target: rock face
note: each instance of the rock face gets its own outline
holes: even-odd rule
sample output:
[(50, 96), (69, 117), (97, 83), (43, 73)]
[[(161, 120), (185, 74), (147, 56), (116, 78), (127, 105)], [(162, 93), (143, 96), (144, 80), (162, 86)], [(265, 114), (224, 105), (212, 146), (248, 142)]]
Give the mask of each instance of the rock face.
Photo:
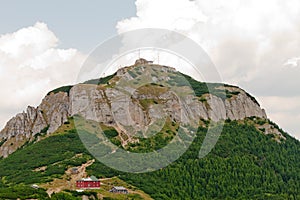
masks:
[(262, 118), (267, 118), (266, 114), (264, 109), (261, 109), (259, 105), (250, 98), (244, 91), (240, 91), (240, 92), (236, 97), (228, 99), (225, 100), (226, 117), (232, 120), (238, 120), (243, 119), (250, 116), (256, 116)]
[(52, 133), (65, 122), (67, 121), (69, 114), (68, 112), (69, 108), (69, 100), (68, 93), (60, 92), (56, 94), (51, 94), (47, 96), (43, 99), (41, 104), (36, 108), (28, 106), (27, 110), (22, 113), (18, 114), (10, 120), (7, 123), (4, 129), (0, 133), (0, 137), (2, 141), (9, 141), (17, 137), (18, 143), (11, 143), (15, 145), (6, 146), (5, 143), (0, 147), (0, 155), (5, 157), (9, 154), (13, 152), (12, 149), (16, 150), (20, 146), (23, 144), (20, 140), (30, 140), (35, 135), (43, 130), (47, 131), (47, 133)]
[[(141, 124), (148, 124), (144, 120), (148, 119), (144, 111), (139, 105), (133, 102), (131, 98), (116, 90), (112, 89), (103, 89), (102, 87), (91, 85), (84, 85), (80, 84), (73, 87), (70, 92), (70, 115), (72, 116), (78, 114), (89, 120), (94, 120), (109, 125), (113, 124), (116, 120), (125, 124), (130, 124), (129, 119), (136, 119), (134, 123)], [(219, 97), (212, 95), (206, 95), (206, 102), (197, 101), (190, 99), (193, 97), (187, 97), (185, 106), (190, 108), (188, 111), (188, 115), (193, 115), (200, 119), (218, 121), (227, 119), (236, 120), (240, 120), (249, 117), (255, 116), (261, 118), (267, 118), (267, 116), (264, 109), (261, 109), (259, 105), (250, 98), (243, 90), (236, 88), (240, 93), (234, 97), (224, 100)], [(169, 100), (170, 108), (174, 108), (179, 105), (173, 102), (172, 104)], [(166, 94), (162, 99), (174, 99), (174, 97)], [(149, 96), (145, 99), (155, 99), (155, 96)], [(169, 113), (177, 113), (178, 111), (173, 110)], [(134, 118), (130, 116), (134, 114)]]
[[(267, 118), (265, 111), (261, 109), (258, 103), (242, 89), (235, 87), (226, 86), (225, 90), (236, 93), (226, 99), (210, 94), (204, 94), (201, 101), (190, 94), (179, 100), (171, 91), (159, 86), (150, 86), (134, 92), (129, 86), (124, 87), (131, 95), (125, 94), (124, 91), (112, 87), (112, 83), (109, 85), (80, 84), (73, 86), (69, 93), (65, 92), (52, 93), (48, 95), (43, 99), (41, 104), (36, 108), (30, 106), (22, 113), (18, 114), (9, 121), (0, 133), (2, 144), (0, 148), (0, 156), (6, 157), (25, 142), (20, 142), (18, 146), (9, 147), (9, 145), (4, 145), (9, 141), (18, 139), (24, 141), (32, 139), (38, 133), (43, 131), (50, 134), (56, 131), (69, 117), (77, 114), (87, 119), (96, 121), (116, 128), (116, 130), (129, 134), (128, 126), (137, 127), (147, 129), (152, 124), (160, 119), (169, 117), (172, 121), (185, 121), (187, 117), (216, 121), (228, 119), (234, 120), (238, 120), (253, 116), (261, 118)], [(134, 78), (131, 74), (126, 73), (128, 69), (123, 68), (118, 71), (116, 76), (115, 83), (122, 78), (130, 80)], [(160, 80), (169, 81), (169, 77), (158, 76), (152, 78), (152, 81)], [(170, 71), (174, 72), (174, 68), (168, 69), (162, 66), (161, 71)], [(145, 93), (146, 88), (153, 92)], [(146, 63), (146, 65), (151, 65), (151, 63)]]
[(58, 92), (60, 93), (53, 94), (53, 93), (49, 95), (44, 98), (41, 104), (37, 109), (39, 111), (43, 113), (44, 118), (46, 122), (49, 127), (47, 131), (47, 133), (52, 133), (59, 128), (62, 124), (68, 120), (69, 114), (69, 98), (68, 93), (62, 92)]

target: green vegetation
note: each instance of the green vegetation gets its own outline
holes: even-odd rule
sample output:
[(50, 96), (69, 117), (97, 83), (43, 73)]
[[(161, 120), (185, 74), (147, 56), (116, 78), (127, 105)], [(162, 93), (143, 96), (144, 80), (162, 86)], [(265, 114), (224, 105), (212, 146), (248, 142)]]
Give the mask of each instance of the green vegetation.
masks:
[[(75, 166), (80, 165), (85, 162), (91, 158), (87, 153), (77, 134), (74, 130), (70, 130), (68, 133), (64, 133), (59, 135), (52, 136), (34, 144), (29, 144), (24, 148), (15, 152), (7, 158), (0, 161), (0, 177), (3, 177), (11, 183), (17, 184), (21, 183), (28, 184), (46, 182), (52, 181), (53, 178), (57, 178), (61, 177), (64, 173), (68, 166)], [(39, 168), (44, 166), (48, 166), (45, 171), (36, 171), (35, 169)], [(75, 154), (86, 153), (81, 157), (76, 157)]]
[[(227, 98), (230, 98), (239, 94), (241, 92), (237, 91), (230, 91), (226, 89), (224, 89), (224, 85), (226, 87), (238, 88), (237, 87), (225, 84), (217, 83), (211, 83), (199, 82), (189, 76), (184, 74), (178, 73), (180, 75), (176, 76), (171, 76), (169, 82), (171, 84), (179, 86), (183, 86), (189, 84), (192, 89), (193, 89), (196, 96), (201, 97), (206, 94), (212, 94), (224, 100)], [(253, 97), (247, 93), (247, 95), (251, 97), (252, 98), (254, 98), (255, 102), (257, 102), (254, 97)], [(204, 98), (201, 98), (200, 101), (205, 102)]]
[[(198, 135), (189, 149), (181, 158), (167, 167), (158, 171), (142, 174), (127, 174), (109, 168), (98, 162), (87, 168), (88, 173), (101, 177), (110, 177), (117, 176), (149, 194), (155, 199), (300, 199), (300, 164), (299, 160), (300, 150), (300, 143), (286, 134), (287, 140), (281, 143), (275, 142), (252, 126), (228, 120), (225, 125), (224, 130), (215, 147), (209, 155), (202, 159), (198, 159), (198, 153), (207, 130), (199, 127)], [(60, 178), (68, 166), (77, 166), (92, 158), (82, 144), (78, 136), (74, 130), (70, 130), (66, 133), (57, 134), (34, 144), (30, 144), (26, 147), (17, 151), (7, 158), (0, 160), (0, 175), (7, 186), (0, 190), (1, 196), (18, 195), (24, 199), (36, 195), (44, 195), (43, 190), (34, 190), (28, 189), (28, 185), (35, 183), (47, 182), (56, 177)], [(58, 194), (52, 197), (71, 196), (76, 199), (76, 195), (69, 192), (68, 194)], [(105, 131), (110, 138), (115, 135), (115, 131)], [(48, 166), (45, 171), (34, 170), (43, 166)], [(12, 192), (14, 187), (20, 187), (19, 192)], [(24, 186), (30, 194), (22, 193)], [(79, 157), (74, 156), (81, 153), (83, 154)], [(21, 183), (26, 185), (18, 185)]]
[(5, 186), (1, 185), (0, 188), (0, 199), (17, 199), (19, 198), (23, 200), (27, 199), (31, 199), (52, 200), (80, 200), (82, 199), (82, 195), (85, 195), (94, 199), (97, 199), (97, 193), (95, 192), (90, 191), (86, 191), (79, 193), (75, 191), (65, 191), (57, 193), (52, 194), (51, 198), (49, 198), (48, 194), (47, 194), (45, 189), (40, 188), (36, 189), (29, 186), (23, 185), (9, 186)]
[(159, 132), (152, 136), (148, 138), (139, 138), (139, 142), (135, 143), (129, 143), (126, 147), (125, 149), (129, 151), (133, 152), (142, 153), (151, 152), (154, 150), (158, 150), (162, 148), (168, 144), (174, 137), (175, 136), (179, 126), (179, 124), (173, 121), (172, 122), (168, 116), (165, 123), (163, 128)]
[(103, 133), (104, 133), (106, 137), (110, 139), (118, 136), (118, 132), (114, 129), (107, 129), (109, 130), (104, 130)]
[(150, 107), (151, 106), (155, 104), (158, 104), (158, 102), (161, 102), (157, 99), (141, 99), (139, 100), (138, 100), (140, 105), (142, 106), (143, 110), (147, 111)]
[(169, 92), (169, 88), (162, 85), (154, 84), (156, 83), (152, 83), (150, 84), (146, 84), (140, 87), (136, 90), (137, 94), (141, 95), (145, 95), (145, 94), (154, 96), (158, 98), (161, 95), (167, 92), (168, 90)]
[(119, 174), (122, 179), (148, 193), (155, 199), (300, 199), (300, 164), (299, 160), (300, 150), (300, 143), (286, 134), (287, 140), (279, 144), (271, 139), (267, 136), (260, 133), (254, 126), (244, 125), (234, 121), (228, 121), (225, 126), (222, 134), (216, 146), (208, 156), (202, 159), (198, 159), (198, 153), (206, 132), (205, 128), (199, 128), (198, 136), (185, 154), (178, 160), (167, 167), (158, 171), (142, 174), (127, 174), (109, 170), (99, 162), (96, 163), (89, 168), (89, 171), (102, 176), (110, 176)]
[(134, 72), (129, 70), (128, 72), (132, 78), (136, 78), (138, 75), (134, 73)]
[(35, 189), (29, 186), (21, 185), (12, 186), (8, 186), (2, 183), (0, 186), (0, 199), (15, 199), (19, 198), (24, 199), (48, 199), (48, 195), (44, 189)]
[(113, 74), (102, 78), (96, 79), (94, 79), (84, 82), (84, 84), (92, 84), (97, 85), (104, 84), (108, 84), (109, 80), (110, 80), (117, 74), (115, 73)]
[[(109, 80), (111, 80), (116, 74), (116, 73), (109, 76), (102, 78), (89, 80), (89, 81), (84, 82), (84, 84), (92, 84), (97, 85), (104, 84), (108, 84)], [(52, 93), (56, 94), (57, 93), (61, 92), (65, 92), (69, 94), (70, 90), (72, 89), (73, 85), (68, 85), (70, 86), (63, 86), (55, 89), (47, 93), (49, 94), (46, 95), (50, 95)]]
[(46, 134), (50, 126), (49, 125), (47, 126), (40, 131), (41, 134)]
[(87, 191), (79, 192), (67, 190), (65, 190), (63, 191), (58, 193), (54, 193), (51, 197), (51, 200), (81, 200), (83, 195), (87, 196), (90, 199), (97, 199), (97, 193), (92, 191)]
[(8, 140), (6, 139), (2, 139), (0, 142), (0, 147)]
[(60, 87), (49, 92), (47, 95), (51, 95), (49, 94), (53, 93), (55, 94), (61, 92), (65, 92), (69, 94), (70, 91), (73, 86), (63, 86), (61, 87)]
[(254, 102), (258, 105), (260, 106), (259, 102), (257, 101), (255, 97), (254, 97), (248, 93), (246, 91), (246, 95)]
[(104, 130), (103, 131), (104, 135), (115, 145), (121, 148), (122, 148), (121, 142), (119, 136), (118, 132), (113, 128), (108, 128)]

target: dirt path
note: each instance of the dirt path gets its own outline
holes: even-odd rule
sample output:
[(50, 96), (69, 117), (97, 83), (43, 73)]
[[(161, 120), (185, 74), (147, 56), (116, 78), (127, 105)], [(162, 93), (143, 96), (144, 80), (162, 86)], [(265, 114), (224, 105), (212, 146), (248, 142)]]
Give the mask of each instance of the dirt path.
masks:
[(86, 169), (88, 166), (92, 165), (95, 161), (94, 159), (87, 162), (88, 163), (83, 164), (79, 167), (77, 167), (77, 169), (78, 173), (76, 174), (72, 174), (72, 168), (68, 169), (66, 172), (67, 175), (69, 179), (70, 185), (71, 183), (71, 188), (69, 189), (75, 190), (76, 188), (76, 181), (83, 178), (87, 176)]
[(72, 174), (72, 169), (73, 167), (68, 169), (63, 177), (63, 179), (55, 179), (51, 182), (44, 184), (40, 185), (40, 187), (47, 189), (47, 192), (50, 197), (51, 195), (51, 194), (60, 192), (60, 191), (68, 189), (69, 190), (75, 190), (76, 188), (76, 181), (85, 177), (86, 177), (87, 173), (86, 172), (86, 167), (90, 166), (91, 165), (95, 162), (95, 160), (91, 160), (86, 163), (82, 164), (81, 166), (77, 167), (77, 172), (79, 173)]

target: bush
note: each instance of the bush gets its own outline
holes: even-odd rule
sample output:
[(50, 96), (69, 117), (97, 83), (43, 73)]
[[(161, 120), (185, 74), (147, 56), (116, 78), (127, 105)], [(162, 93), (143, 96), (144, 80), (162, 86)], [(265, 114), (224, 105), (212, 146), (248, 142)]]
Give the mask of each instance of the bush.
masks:
[(108, 130), (104, 130), (103, 133), (104, 133), (106, 137), (110, 139), (115, 137), (118, 136), (118, 132), (114, 129), (110, 129)]

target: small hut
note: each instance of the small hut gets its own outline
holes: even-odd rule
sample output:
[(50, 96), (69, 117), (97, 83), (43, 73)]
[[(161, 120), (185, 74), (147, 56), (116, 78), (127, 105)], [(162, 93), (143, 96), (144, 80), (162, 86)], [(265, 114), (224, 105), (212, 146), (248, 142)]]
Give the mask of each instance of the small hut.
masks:
[(124, 187), (120, 186), (115, 186), (109, 191), (113, 193), (128, 194), (128, 190)]

